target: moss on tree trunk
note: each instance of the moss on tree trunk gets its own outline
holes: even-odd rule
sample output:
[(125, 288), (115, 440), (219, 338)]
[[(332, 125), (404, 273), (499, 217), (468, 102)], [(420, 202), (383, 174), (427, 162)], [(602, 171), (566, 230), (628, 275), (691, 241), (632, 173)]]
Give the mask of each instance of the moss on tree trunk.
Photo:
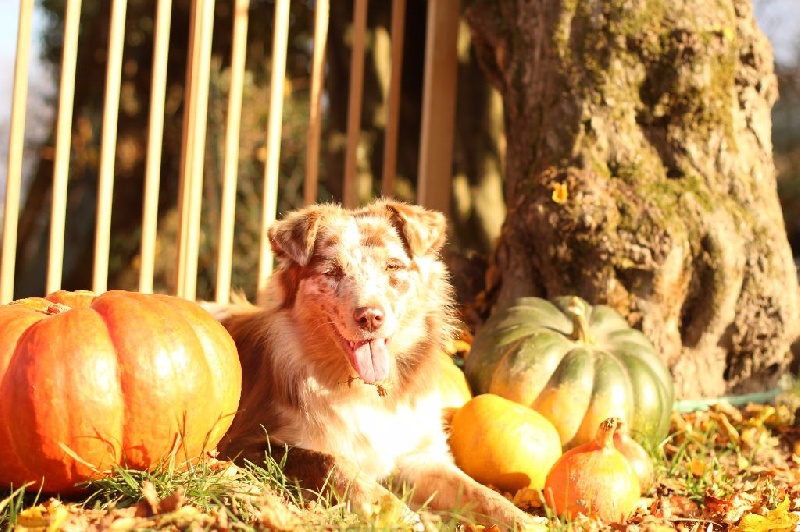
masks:
[[(610, 303), (651, 338), (672, 370), (680, 397), (710, 396), (770, 387), (791, 362), (787, 350), (799, 327), (797, 278), (778, 201), (771, 150), (770, 108), (777, 95), (770, 46), (756, 25), (748, 0), (621, 0), (563, 1), (482, 0), (469, 3), (467, 13), (485, 70), (503, 95), (508, 142), (506, 193), (509, 211), (497, 255), (496, 305), (504, 305), (518, 295), (554, 296), (575, 293), (595, 302)], [(566, 185), (566, 201), (553, 201), (553, 186)]]

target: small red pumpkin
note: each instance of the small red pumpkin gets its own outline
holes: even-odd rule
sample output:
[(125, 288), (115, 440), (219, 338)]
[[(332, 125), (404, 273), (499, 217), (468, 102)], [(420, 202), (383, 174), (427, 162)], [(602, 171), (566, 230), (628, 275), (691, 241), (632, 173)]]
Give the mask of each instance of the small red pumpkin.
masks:
[(45, 298), (30, 298), (0, 306), (0, 486), (33, 484), (27, 489), (66, 494), (80, 491), (75, 484), (100, 475), (116, 465), (141, 470), (153, 468), (175, 448), (179, 459), (195, 458), (216, 445), (231, 424), (241, 394), (241, 368), (234, 342), (222, 326), (199, 305), (176, 297), (113, 290), (96, 297), (93, 293), (59, 291)]
[(580, 514), (606, 522), (625, 522), (636, 508), (641, 492), (639, 478), (626, 457), (614, 446), (614, 436), (621, 421), (617, 418), (608, 418), (601, 423), (594, 441), (574, 447), (563, 454), (554, 464), (547, 475), (543, 492), (547, 503), (561, 518), (574, 519)]
[(646, 492), (652, 484), (654, 479), (654, 467), (652, 459), (647, 451), (635, 440), (630, 435), (627, 426), (621, 419), (617, 429), (614, 435), (614, 446), (618, 450), (627, 458), (639, 480), (642, 493)]

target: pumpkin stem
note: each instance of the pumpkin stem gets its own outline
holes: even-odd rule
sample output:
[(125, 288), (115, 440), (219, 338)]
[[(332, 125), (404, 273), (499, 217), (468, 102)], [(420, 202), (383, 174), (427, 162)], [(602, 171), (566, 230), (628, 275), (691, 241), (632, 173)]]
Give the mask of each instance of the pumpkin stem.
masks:
[(72, 307), (59, 303), (55, 303), (39, 297), (31, 297), (10, 302), (9, 305), (20, 305), (30, 308), (35, 311), (48, 315), (53, 315), (68, 311)]
[(49, 315), (53, 315), (58, 314), (71, 310), (71, 307), (60, 303), (51, 303), (44, 312)]
[(590, 344), (594, 343), (594, 339), (589, 331), (589, 326), (586, 317), (585, 308), (580, 299), (576, 297), (572, 297), (568, 306), (567, 311), (571, 318), (573, 323), (573, 330), (570, 339), (581, 343)]
[(601, 422), (596, 435), (596, 441), (599, 446), (606, 449), (615, 449), (614, 440), (614, 435), (624, 422), (619, 418), (610, 417)]

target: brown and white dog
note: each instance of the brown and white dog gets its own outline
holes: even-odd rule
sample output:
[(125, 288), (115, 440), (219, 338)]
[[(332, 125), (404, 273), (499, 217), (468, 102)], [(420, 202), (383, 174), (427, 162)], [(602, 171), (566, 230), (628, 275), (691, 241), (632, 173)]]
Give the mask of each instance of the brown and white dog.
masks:
[(446, 268), (437, 256), (445, 240), (445, 216), (420, 207), (382, 199), (355, 211), (328, 204), (311, 206), (289, 214), (269, 228), (268, 237), (280, 264), (259, 297), (258, 306), (230, 306), (220, 318), (235, 340), (243, 367), (243, 391), (240, 409), (219, 449), (224, 457), (257, 461), (264, 459), (268, 438), (274, 455), (288, 445), (284, 472), (308, 490), (330, 489), (357, 509), (391, 500), (413, 527), (420, 527), (418, 517), (384, 486), (386, 481), (411, 487), (410, 505), (428, 504), (429, 509), (468, 512), (478, 522), (524, 527), (533, 519), (500, 495), (470, 478), (456, 466), (450, 454), (442, 415), (446, 400), (437, 386), (445, 363), (451, 364), (440, 352), (455, 330), (454, 308)]

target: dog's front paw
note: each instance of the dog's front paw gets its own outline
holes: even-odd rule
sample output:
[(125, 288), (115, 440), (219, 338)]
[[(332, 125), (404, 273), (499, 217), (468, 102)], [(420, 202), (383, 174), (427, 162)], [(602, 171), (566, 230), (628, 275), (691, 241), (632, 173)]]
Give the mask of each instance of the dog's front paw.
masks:
[(546, 520), (543, 521), (543, 518), (531, 515), (520, 509), (519, 513), (515, 515), (515, 519), (513, 521), (515, 530), (524, 531), (545, 531), (549, 529)]
[(396, 528), (398, 523), (402, 523), (415, 532), (424, 532), (425, 527), (419, 515), (398, 498), (389, 492), (387, 492), (372, 502), (363, 502), (358, 510), (362, 518), (367, 523), (373, 527), (378, 529), (385, 528)]

